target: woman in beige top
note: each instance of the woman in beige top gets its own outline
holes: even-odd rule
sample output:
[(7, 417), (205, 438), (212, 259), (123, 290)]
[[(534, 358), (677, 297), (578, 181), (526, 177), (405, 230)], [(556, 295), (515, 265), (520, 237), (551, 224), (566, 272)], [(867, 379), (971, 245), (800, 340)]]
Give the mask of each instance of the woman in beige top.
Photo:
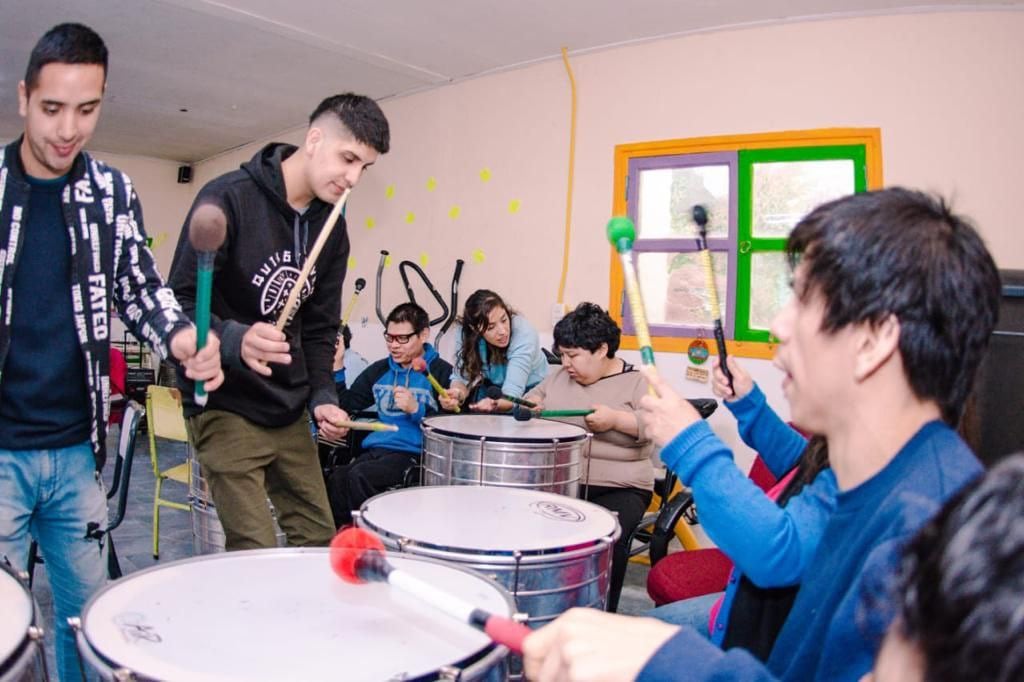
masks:
[(614, 549), (608, 611), (616, 611), (628, 560), (630, 536), (639, 523), (651, 500), (654, 474), (650, 456), (653, 445), (645, 436), (643, 424), (638, 415), (640, 399), (647, 393), (647, 382), (633, 366), (615, 357), (620, 341), (621, 331), (609, 315), (595, 303), (581, 303), (554, 327), (554, 348), (561, 356), (562, 366), (524, 396), (549, 410), (570, 409), (594, 409), (593, 413), (583, 417), (558, 419), (587, 428), (593, 435), (590, 456), (585, 469), (584, 498), (617, 513), (622, 533)]

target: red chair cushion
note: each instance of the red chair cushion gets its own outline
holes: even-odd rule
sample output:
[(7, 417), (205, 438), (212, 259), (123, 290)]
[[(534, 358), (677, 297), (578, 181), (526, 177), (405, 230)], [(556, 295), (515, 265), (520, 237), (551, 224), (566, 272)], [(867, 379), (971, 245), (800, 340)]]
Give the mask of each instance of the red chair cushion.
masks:
[(657, 563), (650, 571), (647, 582), (647, 592), (657, 606), (659, 606), (680, 600), (719, 592), (725, 589), (733, 564), (723, 552), (716, 548), (707, 548), (672, 553)]

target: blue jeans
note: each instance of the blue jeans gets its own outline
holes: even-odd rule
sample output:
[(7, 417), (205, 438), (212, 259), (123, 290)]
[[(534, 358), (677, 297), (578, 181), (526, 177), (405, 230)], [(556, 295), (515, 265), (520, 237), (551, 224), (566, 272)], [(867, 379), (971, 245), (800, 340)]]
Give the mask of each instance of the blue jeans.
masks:
[(723, 595), (722, 591), (710, 594), (681, 600), (652, 609), (641, 615), (656, 618), (674, 625), (689, 626), (706, 638), (710, 638), (709, 623), (710, 611), (715, 602)]
[(5, 557), (18, 570), (26, 570), (30, 536), (37, 541), (45, 562), (54, 600), (56, 632), (56, 659), (60, 679), (67, 681), (81, 679), (73, 633), (67, 623), (67, 618), (80, 615), (85, 601), (106, 582), (106, 542), (87, 537), (90, 524), (103, 531), (107, 526), (107, 509), (104, 485), (97, 471), (90, 444), (85, 443), (53, 450), (0, 450), (0, 561)]

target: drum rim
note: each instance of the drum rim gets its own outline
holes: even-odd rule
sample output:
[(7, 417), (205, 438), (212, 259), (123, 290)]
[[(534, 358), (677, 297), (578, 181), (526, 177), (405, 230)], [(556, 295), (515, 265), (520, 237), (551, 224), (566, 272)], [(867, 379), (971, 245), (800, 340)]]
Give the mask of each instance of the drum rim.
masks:
[(590, 435), (587, 430), (573, 424), (552, 419), (536, 418), (530, 421), (556, 423), (580, 431), (577, 435), (558, 438), (546, 437), (481, 436), (472, 435), (431, 424), (430, 422), (436, 422), (453, 417), (458, 418), (481, 416), (514, 419), (511, 415), (503, 415), (486, 414), (482, 415), (435, 415), (421, 420), (421, 428), (425, 436), (434, 432), (459, 440), (477, 444), (482, 440), (486, 442), (519, 443), (575, 443), (586, 440)]
[[(483, 550), (477, 548), (434, 543), (410, 537), (382, 527), (366, 517), (367, 507), (373, 501), (400, 494), (433, 489), (449, 489), (458, 490), (481, 487), (520, 492), (557, 497), (566, 497), (558, 494), (532, 489), (507, 488), (500, 486), (457, 486), (435, 485), (389, 491), (376, 495), (363, 503), (357, 513), (356, 525), (363, 526), (402, 547), (411, 545), (428, 552), (425, 556), (436, 560), (447, 561), (443, 556), (456, 556), (470, 558), (466, 563), (507, 565), (555, 562), (596, 554), (613, 545), (621, 535), (622, 529), (617, 517), (606, 509), (592, 502), (578, 498), (569, 498), (576, 502), (580, 502), (611, 515), (615, 525), (610, 535), (602, 535), (588, 541), (574, 543), (574, 549), (565, 552), (558, 547), (527, 549), (505, 549)], [(399, 554), (411, 554), (403, 549), (397, 549)]]
[(38, 627), (40, 616), (40, 610), (34, 594), (14, 569), (3, 562), (0, 562), (0, 571), (8, 576), (21, 590), (27, 598), (29, 606), (29, 621), (20, 638), (5, 652), (1, 652), (5, 657), (0, 662), (0, 681), (21, 679), (10, 675), (15, 672), (21, 672), (28, 669), (28, 662), (38, 653), (42, 652), (41, 646), (35, 641), (31, 635), (32, 628)]
[[(86, 632), (86, 619), (94, 604), (110, 590), (118, 588), (122, 581), (183, 564), (192, 564), (202, 561), (226, 561), (242, 556), (275, 555), (287, 554), (297, 556), (309, 554), (329, 555), (331, 549), (323, 547), (289, 547), (238, 551), (194, 556), (152, 566), (130, 573), (115, 581), (111, 581), (91, 596), (81, 610), (79, 630), (76, 634), (76, 643), (79, 648), (85, 647), (93, 659), (114, 671), (124, 667), (109, 658), (99, 649)], [(506, 646), (492, 642), (447, 665), (458, 668), (463, 675), (474, 676), (502, 663), (512, 653)], [(510, 616), (517, 613), (515, 599), (507, 588), (488, 576), (464, 566), (455, 565), (429, 557), (388, 551), (388, 553), (406, 560), (423, 561), (466, 573), (492, 586), (507, 604)], [(409, 682), (440, 679), (440, 669), (417, 677), (409, 678)], [(143, 671), (132, 671), (136, 679), (147, 680), (152, 679)], [(473, 662), (461, 668), (468, 660)]]

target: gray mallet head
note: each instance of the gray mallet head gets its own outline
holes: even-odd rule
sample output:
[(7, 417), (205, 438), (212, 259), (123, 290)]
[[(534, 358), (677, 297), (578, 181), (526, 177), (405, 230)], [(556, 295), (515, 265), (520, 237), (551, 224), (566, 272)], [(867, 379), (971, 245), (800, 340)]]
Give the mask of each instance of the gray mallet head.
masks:
[(226, 216), (221, 208), (211, 203), (205, 203), (200, 205), (193, 210), (189, 225), (189, 240), (193, 248), (199, 252), (214, 252), (218, 250), (226, 238)]
[(693, 219), (696, 224), (701, 227), (706, 227), (708, 220), (708, 214), (704, 206), (699, 204), (693, 206), (691, 210)]
[(355, 293), (359, 293), (365, 288), (366, 282), (365, 278), (358, 278), (354, 284)]
[(515, 420), (520, 421), (528, 421), (534, 417), (533, 412), (529, 409), (523, 406), (517, 404), (513, 406), (512, 413)]

